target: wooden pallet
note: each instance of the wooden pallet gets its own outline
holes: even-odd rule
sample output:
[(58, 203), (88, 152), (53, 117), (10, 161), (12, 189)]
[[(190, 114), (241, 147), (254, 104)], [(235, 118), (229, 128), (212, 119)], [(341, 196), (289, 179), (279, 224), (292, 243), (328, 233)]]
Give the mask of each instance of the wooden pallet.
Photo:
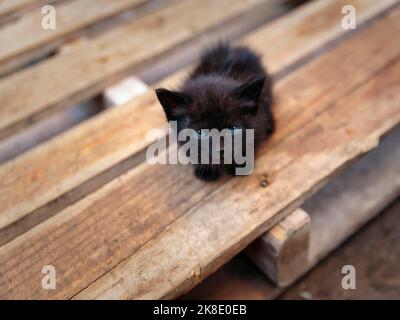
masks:
[(399, 196), (400, 192), (400, 127), (398, 127), (386, 137), (377, 148), (355, 163), (347, 168), (337, 177), (331, 181), (321, 190), (303, 204), (304, 209), (297, 209), (248, 247), (245, 253), (273, 282), (282, 287), (290, 285), (304, 273), (309, 270), (347, 238)]
[[(192, 168), (183, 166), (155, 166), (143, 161), (147, 130), (165, 126), (164, 116), (151, 89), (141, 83), (142, 93), (131, 101), (118, 107), (112, 107), (0, 165), (0, 275), (0, 298), (116, 298), (131, 299), (176, 297), (194, 286), (255, 239), (283, 219), (332, 179), (338, 171), (379, 144), (379, 139), (400, 122), (399, 104), (400, 44), (395, 39), (400, 27), (400, 11), (395, 0), (313, 1), (269, 23), (262, 10), (270, 9), (273, 1), (252, 0), (234, 1), (189, 0), (168, 3), (154, 11), (145, 12), (132, 22), (119, 23), (95, 36), (86, 37), (68, 50), (26, 68), (18, 69), (26, 58), (35, 59), (43, 41), (50, 47), (60, 47), (66, 36), (117, 14), (129, 3), (134, 7), (140, 1), (116, 1), (122, 5), (84, 22), (75, 16), (80, 26), (67, 26), (55, 37), (41, 36), (36, 40), (17, 49), (6, 48), (1, 61), (5, 71), (0, 81), (0, 136), (5, 142), (55, 113), (104, 91), (109, 101), (115, 101), (115, 91), (107, 87), (132, 72), (147, 74), (156, 58), (160, 66), (171, 63), (173, 55), (180, 56), (196, 50), (208, 39), (218, 39), (227, 24), (232, 37), (257, 24), (263, 24), (235, 40), (258, 51), (276, 80), (275, 93), (278, 98), (275, 108), (278, 130), (259, 152), (254, 174), (250, 177), (227, 179), (211, 184), (196, 180), (191, 173)], [(359, 30), (352, 32), (342, 29), (340, 9), (345, 3), (356, 6)], [(57, 269), (57, 290), (41, 289), (42, 267), (49, 264)], [(186, 67), (162, 79), (157, 85), (175, 85), (187, 71)], [(252, 18), (256, 12), (257, 20), (247, 24), (240, 20)], [(3, 28), (20, 28), (17, 21)], [(55, 3), (66, 6), (79, 0)]]

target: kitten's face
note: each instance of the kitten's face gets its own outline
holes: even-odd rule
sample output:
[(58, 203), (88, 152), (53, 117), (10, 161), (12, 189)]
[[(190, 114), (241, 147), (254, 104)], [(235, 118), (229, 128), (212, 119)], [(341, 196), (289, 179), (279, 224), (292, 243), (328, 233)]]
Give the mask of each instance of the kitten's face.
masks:
[(200, 129), (231, 129), (232, 131), (236, 128), (245, 129), (254, 127), (252, 124), (257, 113), (259, 98), (266, 77), (261, 77), (240, 85), (233, 81), (224, 78), (213, 76), (202, 76), (187, 83), (181, 92), (171, 91), (164, 89), (157, 89), (156, 92), (159, 100), (166, 114), (168, 121), (178, 121), (178, 131), (186, 128), (190, 128), (200, 133)]

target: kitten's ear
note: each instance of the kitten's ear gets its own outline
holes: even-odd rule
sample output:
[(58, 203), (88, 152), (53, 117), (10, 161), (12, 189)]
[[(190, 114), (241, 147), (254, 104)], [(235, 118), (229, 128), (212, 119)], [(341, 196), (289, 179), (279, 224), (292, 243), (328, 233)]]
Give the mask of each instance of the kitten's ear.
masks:
[(155, 89), (158, 99), (163, 107), (164, 108), (173, 108), (177, 106), (185, 105), (187, 102), (187, 96), (183, 94), (176, 91), (171, 91), (163, 88)]
[(265, 82), (266, 78), (266, 76), (260, 76), (242, 85), (234, 90), (234, 92), (235, 96), (241, 99), (256, 102), (258, 102), (259, 98)]
[(165, 112), (168, 120), (173, 120), (183, 111), (182, 108), (186, 107), (189, 101), (189, 97), (184, 94), (174, 91), (167, 90), (167, 89), (160, 88), (155, 90), (157, 97)]

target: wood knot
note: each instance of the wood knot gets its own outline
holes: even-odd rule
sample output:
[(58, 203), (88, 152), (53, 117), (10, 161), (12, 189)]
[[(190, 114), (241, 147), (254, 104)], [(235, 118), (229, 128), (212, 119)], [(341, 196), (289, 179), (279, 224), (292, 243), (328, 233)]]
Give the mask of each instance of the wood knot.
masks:
[(269, 179), (267, 174), (262, 174), (261, 176), (260, 185), (262, 188), (266, 188), (270, 184)]

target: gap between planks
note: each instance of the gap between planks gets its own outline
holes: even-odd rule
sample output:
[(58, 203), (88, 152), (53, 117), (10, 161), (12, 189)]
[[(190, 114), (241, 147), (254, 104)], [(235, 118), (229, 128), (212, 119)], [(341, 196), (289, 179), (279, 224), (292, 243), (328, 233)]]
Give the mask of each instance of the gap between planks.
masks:
[[(55, 51), (57, 47), (65, 41), (84, 31), (85, 28), (115, 16), (123, 12), (146, 4), (147, 0), (118, 0), (114, 1), (104, 0), (72, 0), (68, 1), (56, 2), (53, 5), (56, 11), (56, 28), (53, 30), (46, 30), (42, 28), (41, 23), (42, 15), (40, 6), (38, 6), (25, 13), (13, 22), (3, 26), (0, 29), (0, 41), (4, 44), (0, 50), (0, 76), (10, 72), (24, 64), (26, 64), (50, 51)], [(14, 41), (17, 37), (20, 41)]]
[[(15, 202), (20, 203), (20, 208), (11, 207), (13, 199), (8, 196), (5, 204), (3, 199), (3, 208), (2, 217), (14, 219), (2, 226), (9, 224), (37, 209), (45, 219), (56, 212), (50, 209), (48, 215), (42, 213), (46, 211), (45, 204), (54, 201), (59, 204), (55, 208), (59, 208), (62, 201), (66, 205), (72, 203), (64, 200), (69, 198), (67, 193), (82, 183), (104, 171), (145, 147), (144, 136), (148, 128), (162, 126), (164, 122), (162, 113), (152, 94), (146, 96), (120, 108), (101, 115), (46, 144), (2, 166), (0, 172), (3, 181), (7, 181), (12, 178), (9, 174), (16, 174), (30, 179), (28, 183), (18, 178), (15, 182), (10, 184), (10, 190), (5, 189), (1, 194), (8, 194), (13, 190), (11, 194), (18, 192), (18, 183), (22, 184), (24, 189), (28, 186), (32, 187), (34, 203), (25, 197)], [(256, 31), (243, 39), (244, 43), (267, 55), (263, 60), (272, 70), (277, 70), (275, 63), (269, 64), (269, 59), (282, 67), (286, 66), (262, 45), (265, 41), (274, 42), (275, 33), (271, 32), (271, 28), (279, 30), (288, 28), (286, 33), (298, 36), (297, 29), (305, 24), (310, 28), (310, 16), (330, 11), (334, 9), (324, 1), (320, 1), (301, 8), (292, 13), (281, 22), (279, 20)], [(69, 144), (75, 149), (86, 149), (85, 145), (91, 145), (105, 134), (107, 130), (111, 132), (112, 149), (97, 150), (95, 154), (86, 151), (77, 158), (74, 152), (64, 151), (61, 159), (52, 159), (51, 163), (55, 166), (50, 172), (64, 175), (66, 168), (72, 166), (75, 178), (64, 176), (54, 177), (54, 184), (48, 185), (47, 177), (48, 173), (35, 166), (33, 163), (42, 164), (43, 160), (38, 159), (47, 154), (45, 158), (57, 157)], [(129, 129), (134, 136), (129, 138), (123, 134), (124, 125), (116, 130), (110, 127), (110, 123), (119, 122), (141, 108), (140, 106), (146, 106), (146, 112), (141, 111), (141, 116), (148, 115), (148, 121), (144, 128)], [(298, 49), (290, 52), (290, 58), (284, 57), (285, 64), (290, 64), (292, 59), (297, 59), (303, 54), (316, 49), (316, 39), (307, 34), (302, 42), (297, 41)], [(321, 45), (332, 39), (333, 36), (342, 34), (344, 29), (338, 28), (339, 20), (331, 20), (332, 25), (326, 24), (325, 32), (319, 28), (318, 39), (325, 41)], [(278, 34), (280, 41), (278, 46), (282, 52), (287, 52), (292, 39), (282, 43), (281, 30)], [(359, 10), (359, 20), (362, 21), (373, 16), (369, 7), (364, 16), (363, 11)], [(19, 234), (6, 229), (2, 240), (6, 241)], [(29, 223), (19, 231), (24, 232), (35, 223), (43, 220), (28, 219)], [(375, 15), (381, 11), (381, 3), (375, 7)], [(26, 168), (27, 172), (11, 169), (13, 168)], [(55, 201), (61, 194), (66, 194), (66, 197)], [(176, 76), (166, 79), (167, 84), (172, 78), (176, 82)], [(287, 26), (289, 17), (293, 17), (292, 22)], [(91, 158), (96, 154), (101, 154), (100, 158)], [(280, 51), (272, 53), (280, 56)], [(29, 162), (29, 166), (24, 165), (25, 161)], [(11, 209), (12, 214), (6, 213)], [(85, 142), (86, 139), (94, 140)], [(34, 178), (40, 173), (39, 178)], [(47, 195), (42, 191), (47, 190)], [(129, 140), (129, 148), (126, 147)], [(22, 202), (26, 203), (26, 209)], [(97, 136), (93, 135), (97, 131)]]
[[(286, 124), (263, 149), (257, 161), (258, 166), (254, 175), (241, 179), (222, 181), (215, 185), (200, 183), (190, 175), (190, 168), (141, 165), (74, 205), (1, 248), (1, 255), (6, 258), (2, 268), (18, 263), (3, 273), (4, 285), (18, 285), (18, 281), (36, 281), (35, 269), (50, 257), (56, 260), (62, 290), (51, 293), (55, 297), (65, 297), (99, 277), (104, 270), (113, 270), (80, 294), (114, 294), (123, 297), (135, 297), (136, 293), (128, 290), (138, 289), (140, 298), (149, 295), (169, 297), (182, 293), (220, 265), (263, 231), (296, 207), (304, 198), (317, 190), (333, 172), (376, 144), (380, 135), (398, 121), (398, 105), (387, 106), (391, 99), (396, 99), (398, 63), (393, 68), (393, 60), (400, 55), (397, 47), (384, 47), (388, 42), (381, 30), (396, 29), (398, 12), (390, 15), (277, 84), (276, 91), (286, 93), (277, 103), (277, 118)], [(164, 250), (170, 258), (184, 255), (188, 263), (170, 271), (168, 263), (174, 268), (174, 261), (161, 259), (164, 264), (153, 265), (154, 269), (137, 265), (132, 269), (130, 264), (139, 262), (138, 255), (147, 255), (149, 250)], [(329, 119), (353, 119), (356, 111), (360, 121), (331, 126)], [(268, 169), (272, 182), (268, 188), (260, 188), (260, 180)], [(149, 282), (160, 270), (175, 284), (177, 291), (171, 290), (171, 283), (164, 278)], [(48, 293), (41, 290), (31, 292), (10, 290), (5, 292), (39, 296)], [(378, 57), (376, 49), (382, 50), (382, 54), (366, 68), (360, 68), (371, 56)], [(36, 244), (35, 261), (28, 259), (31, 242)], [(339, 84), (333, 73), (342, 76), (345, 69), (353, 77), (344, 77)], [(348, 53), (361, 46), (363, 55), (352, 57)], [(364, 101), (366, 94), (371, 94), (370, 101), (361, 108), (359, 100)], [(199, 276), (193, 279), (193, 270), (199, 270), (197, 263), (201, 263)], [(126, 266), (133, 274), (116, 273)], [(372, 119), (369, 108), (380, 106)], [(229, 226), (227, 232), (214, 232), (221, 226)], [(143, 192), (132, 198), (137, 185)], [(165, 191), (174, 186), (174, 197)], [(110, 201), (115, 194), (119, 194), (117, 203)], [(253, 195), (248, 200), (234, 195)], [(340, 60), (343, 70), (333, 68)], [(107, 291), (108, 284), (115, 285), (113, 292)], [(22, 276), (17, 279), (12, 276), (13, 271)], [(303, 129), (299, 131), (294, 130), (293, 123)], [(65, 236), (68, 238), (68, 248), (64, 247)], [(48, 255), (53, 250), (57, 250), (57, 255)], [(141, 261), (150, 263), (157, 255), (150, 259)], [(70, 273), (68, 264), (75, 265)], [(374, 41), (364, 42), (366, 36)], [(154, 289), (149, 293), (147, 283)], [(185, 246), (176, 249), (173, 244)], [(205, 247), (200, 250), (196, 249), (196, 245)], [(168, 240), (155, 243), (160, 238)], [(379, 86), (386, 91), (375, 90)], [(17, 261), (24, 256), (23, 263)], [(10, 284), (6, 279), (14, 279)], [(137, 251), (140, 245), (148, 242)], [(334, 101), (337, 107), (331, 107)], [(159, 191), (159, 185), (165, 186)]]
[[(188, 0), (159, 10), (152, 14), (104, 33), (95, 39), (88, 41), (77, 48), (73, 54), (56, 56), (28, 69), (24, 69), (5, 78), (0, 80), (0, 103), (5, 106), (0, 111), (0, 134), (3, 138), (24, 128), (29, 122), (36, 121), (55, 111), (96, 95), (109, 85), (131, 73), (140, 65), (158, 57), (174, 47), (198, 36), (225, 22), (238, 17), (250, 10), (266, 4), (263, 0), (230, 1), (226, 0)], [(53, 81), (48, 81), (50, 73)], [(177, 17), (176, 12), (182, 12)], [(15, 100), (15, 96), (21, 97)]]
[(296, 210), (276, 226), (257, 239), (246, 251), (249, 258), (276, 284), (283, 287), (290, 285), (316, 264), (393, 201), (400, 195), (400, 143), (400, 127), (397, 127), (385, 137), (378, 147), (346, 169), (337, 177), (331, 181), (321, 190), (302, 205), (306, 212), (302, 210)]
[[(380, 73), (358, 88), (350, 95), (319, 115), (316, 120), (308, 124), (304, 128), (281, 143), (278, 148), (285, 152), (290, 152), (294, 158), (275, 175), (274, 180), (267, 188), (258, 188), (257, 178), (249, 177), (245, 184), (237, 179), (230, 180), (222, 191), (214, 193), (171, 224), (168, 228), (76, 296), (76, 298), (145, 299), (173, 298), (185, 292), (219, 267), (277, 221), (319, 190), (327, 181), (341, 169), (376, 146), (380, 138), (397, 125), (400, 120), (399, 87), (400, 59), (388, 65)], [(240, 193), (253, 196), (250, 199), (237, 198), (233, 195)], [(257, 160), (265, 165), (269, 152)], [(332, 123), (332, 119), (338, 119), (336, 123)]]
[[(135, 73), (135, 77), (138, 77), (147, 83), (158, 81), (164, 76), (194, 61), (203, 47), (220, 38), (228, 39), (232, 40), (243, 35), (256, 28), (265, 22), (277, 17), (282, 14), (287, 9), (273, 1), (268, 1), (265, 5), (265, 11), (269, 11), (266, 15), (264, 10), (251, 10), (238, 18), (230, 21), (211, 29), (204, 34), (197, 38), (192, 39), (164, 53), (158, 59), (152, 59), (151, 63), (142, 63)], [(64, 109), (55, 111), (54, 114), (46, 114), (36, 122), (28, 124), (22, 131), (18, 131), (0, 141), (0, 163), (7, 161), (39, 144), (44, 142), (77, 124), (84, 119), (73, 117), (77, 108), (76, 105), (74, 108), (68, 107)], [(72, 52), (89, 39), (82, 37), (73, 42), (61, 46), (60, 51), (63, 54), (74, 53)], [(82, 104), (84, 105), (91, 105), (98, 101), (96, 98)], [(97, 103), (101, 105), (97, 108), (98, 112), (102, 109), (103, 104)], [(63, 116), (66, 119), (64, 124), (62, 121)], [(88, 117), (93, 114), (89, 113)]]

